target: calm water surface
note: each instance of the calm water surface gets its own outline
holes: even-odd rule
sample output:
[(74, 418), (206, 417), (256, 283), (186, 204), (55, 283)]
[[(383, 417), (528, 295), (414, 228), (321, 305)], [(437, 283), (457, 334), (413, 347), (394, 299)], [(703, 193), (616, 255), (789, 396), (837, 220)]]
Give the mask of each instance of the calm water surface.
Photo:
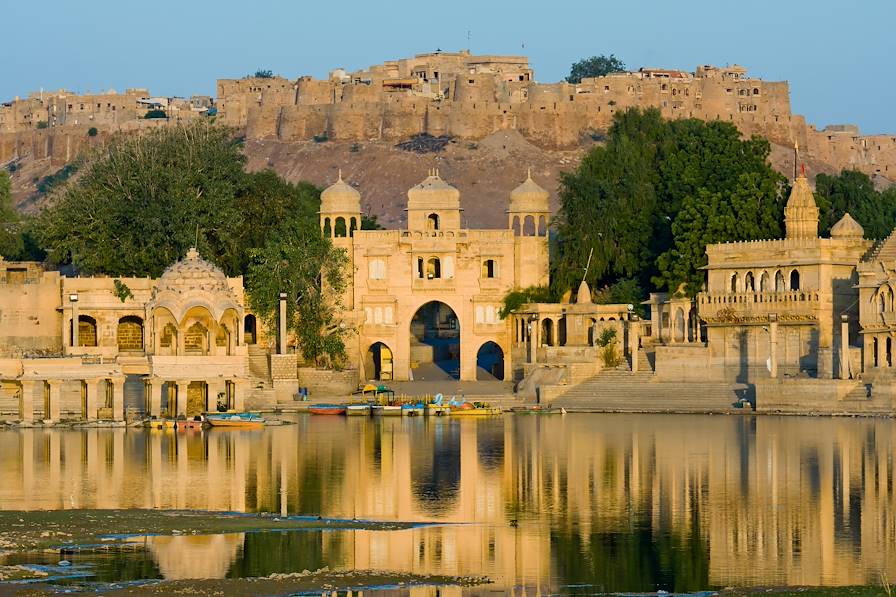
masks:
[(249, 431), (169, 432), (136, 430), (32, 430), (0, 433), (0, 509), (167, 508), (319, 515), (326, 517), (445, 523), (399, 531), (309, 531), (139, 538), (145, 550), (95, 559), (100, 579), (117, 580), (126, 569), (133, 578), (215, 578), (262, 575), (328, 566), (453, 575), (488, 575), (497, 591), (522, 586), (557, 592), (580, 586), (607, 591), (699, 590), (734, 585), (835, 585), (873, 583), (896, 578), (896, 502), (893, 484), (896, 423), (887, 420), (661, 415), (570, 415), (562, 416), (508, 416), (478, 420), (296, 416), (296, 425)]

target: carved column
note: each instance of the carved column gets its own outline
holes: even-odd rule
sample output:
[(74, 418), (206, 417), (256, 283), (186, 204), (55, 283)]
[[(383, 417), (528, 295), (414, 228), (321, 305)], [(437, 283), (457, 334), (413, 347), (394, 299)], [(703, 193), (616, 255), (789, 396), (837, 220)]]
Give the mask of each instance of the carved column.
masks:
[(224, 392), (226, 397), (226, 382), (223, 378), (218, 378), (207, 381), (207, 388), (206, 411), (209, 412), (217, 412), (218, 394)]
[(161, 401), (163, 385), (164, 381), (157, 377), (152, 377), (144, 380), (145, 387), (146, 405), (147, 414), (151, 417), (156, 418), (161, 417)]
[(117, 377), (109, 380), (112, 385), (112, 419), (116, 421), (124, 421), (124, 389), (125, 377)]
[(85, 419), (89, 421), (96, 420), (97, 418), (98, 403), (99, 379), (84, 380), (84, 391), (86, 391), (86, 408)]
[(640, 326), (637, 316), (633, 316), (632, 320), (629, 321), (630, 328), (629, 332), (631, 363), (631, 370), (632, 374), (636, 374), (638, 372), (639, 350)]

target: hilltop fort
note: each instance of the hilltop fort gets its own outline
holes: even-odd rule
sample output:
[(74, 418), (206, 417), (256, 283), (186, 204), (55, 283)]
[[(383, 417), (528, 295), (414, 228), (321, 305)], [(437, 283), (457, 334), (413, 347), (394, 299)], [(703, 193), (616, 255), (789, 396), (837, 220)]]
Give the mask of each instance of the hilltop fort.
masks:
[[(83, 148), (118, 131), (134, 131), (210, 115), (245, 132), (251, 166), (273, 167), (291, 178), (295, 173), (294, 155), (287, 158), (265, 149), (253, 157), (253, 142), (285, 144), (330, 141), (392, 146), (422, 134), (474, 142), (503, 131), (518, 134), (539, 151), (572, 151), (568, 159), (540, 170), (548, 181), (578, 157), (577, 151), (595, 141), (610, 126), (614, 112), (635, 106), (658, 108), (666, 118), (694, 118), (733, 122), (745, 135), (760, 134), (773, 143), (773, 164), (784, 173), (793, 172), (789, 151), (796, 143), (814, 171), (836, 172), (848, 168), (860, 170), (885, 184), (896, 179), (896, 135), (861, 135), (856, 125), (831, 125), (819, 130), (791, 110), (788, 82), (754, 79), (743, 66), (697, 66), (693, 72), (653, 68), (583, 79), (580, 83), (538, 83), (527, 57), (437, 51), (375, 65), (359, 71), (333, 70), (326, 79), (266, 77), (218, 80), (215, 98), (200, 95), (189, 98), (153, 97), (146, 88), (81, 96), (63, 90), (38, 93), (0, 105), (0, 164), (48, 159), (54, 168), (71, 161)], [(330, 177), (335, 164), (301, 166), (303, 176), (319, 184)], [(370, 196), (389, 202), (395, 188), (381, 196), (375, 188)], [(152, 110), (164, 112), (164, 118), (145, 118)], [(463, 186), (465, 173), (457, 171), (453, 176)], [(409, 181), (395, 184), (400, 191)]]

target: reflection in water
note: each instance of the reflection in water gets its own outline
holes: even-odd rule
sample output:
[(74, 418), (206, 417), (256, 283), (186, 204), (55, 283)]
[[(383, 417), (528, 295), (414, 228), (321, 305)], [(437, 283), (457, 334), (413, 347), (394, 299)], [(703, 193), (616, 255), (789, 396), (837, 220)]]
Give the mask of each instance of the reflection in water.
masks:
[(896, 578), (896, 505), (893, 485), (896, 424), (886, 420), (861, 420), (641, 415), (572, 415), (565, 417), (512, 416), (483, 420), (298, 417), (296, 425), (252, 431), (171, 432), (123, 430), (28, 430), (0, 433), (0, 509), (161, 508), (261, 511), (366, 519), (462, 523), (392, 531), (260, 533), (145, 538), (151, 562), (133, 563), (166, 578), (250, 576), (328, 566), (456, 575), (489, 575), (499, 588), (520, 585), (556, 589), (571, 584), (588, 584), (599, 590), (689, 590), (731, 585), (827, 585), (878, 582), (882, 574)]

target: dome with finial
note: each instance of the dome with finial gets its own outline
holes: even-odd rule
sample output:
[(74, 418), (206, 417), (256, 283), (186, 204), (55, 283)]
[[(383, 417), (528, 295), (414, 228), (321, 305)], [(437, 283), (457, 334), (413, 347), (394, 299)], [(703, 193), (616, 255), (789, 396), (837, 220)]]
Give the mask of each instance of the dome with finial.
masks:
[(353, 214), (361, 212), (361, 194), (350, 185), (343, 180), (341, 170), (338, 175), (338, 180), (333, 184), (325, 189), (321, 194), (321, 213), (336, 213)]
[(549, 211), (549, 193), (531, 178), (531, 167), (528, 171), (526, 180), (511, 192), (508, 212), (513, 213), (540, 213)]
[(801, 174), (794, 181), (790, 195), (787, 203), (787, 207), (809, 207), (813, 208), (817, 207), (810, 185), (805, 175)]
[(424, 180), (410, 189), (407, 193), (408, 199), (408, 209), (441, 210), (460, 210), (460, 192), (441, 178), (437, 169), (432, 169)]
[(189, 249), (185, 257), (168, 267), (159, 278), (153, 290), (149, 306), (151, 310), (160, 307), (167, 308), (179, 322), (190, 308), (197, 306), (205, 306), (217, 320), (228, 309), (235, 309), (238, 313), (242, 311), (230, 286), (227, 276), (220, 268), (201, 257), (198, 250), (194, 247)]
[(577, 293), (576, 304), (588, 304), (592, 303), (592, 298), (590, 288), (584, 279), (580, 284)]
[(864, 229), (849, 213), (845, 213), (843, 217), (831, 228), (831, 238), (843, 238), (847, 239), (851, 238), (862, 239), (864, 236)]

